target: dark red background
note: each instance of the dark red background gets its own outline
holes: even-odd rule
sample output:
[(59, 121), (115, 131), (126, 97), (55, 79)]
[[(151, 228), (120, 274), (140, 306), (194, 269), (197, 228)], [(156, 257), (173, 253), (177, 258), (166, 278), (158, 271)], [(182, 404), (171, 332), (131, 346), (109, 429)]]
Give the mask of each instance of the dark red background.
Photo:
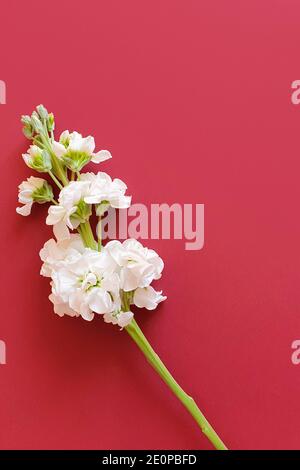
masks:
[(92, 323), (55, 316), (48, 300), (49, 284), (39, 276), (40, 262), (37, 252), (52, 233), (44, 224), (46, 207), (35, 208), (32, 217), (25, 219), (15, 214), (17, 184), (30, 174), (20, 157), (27, 147), (18, 118), (41, 102), (56, 114), (59, 131), (67, 128), (96, 136), (97, 148), (110, 148), (114, 158), (101, 168), (126, 181), (135, 202), (205, 203), (205, 249), (187, 252), (182, 241), (148, 241), (165, 259), (164, 277), (159, 283), (169, 298), (156, 312), (140, 311), (137, 317), (148, 338), (184, 388), (191, 393), (231, 449), (300, 448), (300, 367), (291, 364), (291, 342), (300, 337), (300, 213), (300, 107), (291, 104), (291, 82), (300, 76), (300, 5), (296, 0), (163, 0), (85, 1), (80, 3), (68, 1), (37, 2), (5, 2), (1, 7), (0, 79), (7, 83), (7, 105), (0, 106), (1, 158), (1, 291), (0, 339), (7, 343), (7, 365), (0, 367), (0, 448), (125, 448), (211, 448), (192, 420), (152, 370), (126, 334), (98, 319)]

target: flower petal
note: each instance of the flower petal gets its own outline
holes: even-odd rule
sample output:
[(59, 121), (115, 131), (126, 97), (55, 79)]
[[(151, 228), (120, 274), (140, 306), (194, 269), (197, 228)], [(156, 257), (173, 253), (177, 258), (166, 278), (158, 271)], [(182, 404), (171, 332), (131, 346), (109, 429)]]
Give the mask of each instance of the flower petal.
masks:
[(93, 152), (95, 148), (95, 141), (93, 137), (91, 136), (89, 136), (82, 139), (81, 150), (81, 152), (83, 152), (87, 154), (88, 155), (92, 155)]
[(155, 291), (155, 290), (152, 286), (148, 286), (150, 287), (136, 289), (135, 293), (134, 294), (133, 301), (136, 306), (140, 308), (145, 308), (149, 310), (154, 310), (160, 302), (165, 301), (166, 297), (161, 295), (163, 291)]
[(60, 159), (66, 152), (66, 148), (60, 143), (55, 141), (52, 143), (52, 147), (53, 151), (58, 158)]
[(48, 211), (48, 215), (46, 219), (46, 224), (49, 225), (54, 225), (61, 221), (64, 217), (66, 213), (66, 211), (64, 207), (58, 205), (58, 206), (53, 205), (49, 207)]
[(126, 312), (121, 312), (117, 317), (117, 321), (118, 325), (122, 328), (126, 327), (132, 320), (134, 315), (132, 315), (134, 314), (130, 311)]
[(31, 213), (31, 209), (33, 202), (28, 202), (28, 203), (21, 207), (17, 207), (16, 210), (17, 213), (23, 216), (27, 216)]
[(125, 209), (130, 207), (131, 203), (131, 196), (125, 196), (121, 195), (119, 196), (110, 198), (110, 203), (113, 208), (121, 209)]
[(90, 308), (95, 312), (99, 314), (102, 314), (110, 312), (112, 308), (112, 301), (110, 296), (108, 292), (100, 288), (94, 288), (91, 293), (88, 302)]
[(65, 240), (70, 238), (70, 233), (66, 223), (62, 220), (57, 223), (53, 225), (53, 232), (57, 240), (60, 241)]
[(111, 158), (113, 158), (112, 157), (111, 153), (107, 150), (100, 150), (100, 151), (92, 155), (92, 157), (91, 161), (95, 163), (100, 163), (105, 161)]

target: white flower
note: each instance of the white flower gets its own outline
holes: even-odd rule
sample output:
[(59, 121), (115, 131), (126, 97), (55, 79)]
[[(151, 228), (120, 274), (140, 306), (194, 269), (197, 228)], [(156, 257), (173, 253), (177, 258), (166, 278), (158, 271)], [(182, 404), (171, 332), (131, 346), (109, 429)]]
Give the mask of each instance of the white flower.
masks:
[(55, 233), (57, 237), (62, 239), (68, 237), (68, 233), (65, 228), (68, 227), (72, 230), (77, 228), (79, 224), (85, 222), (91, 214), (91, 204), (98, 204), (97, 214), (101, 216), (103, 212), (110, 205), (115, 208), (126, 208), (130, 206), (131, 197), (124, 195), (127, 187), (121, 180), (117, 179), (112, 180), (106, 173), (99, 172), (97, 175), (90, 173), (82, 173), (80, 181), (72, 181), (65, 187), (61, 191), (58, 199), (59, 205), (54, 205), (49, 207), (46, 224), (54, 226)]
[(148, 286), (148, 287), (141, 288), (137, 288), (134, 293), (133, 298), (133, 302), (137, 307), (141, 308), (145, 308), (149, 310), (154, 310), (160, 302), (164, 301), (167, 297), (166, 296), (162, 296), (162, 291), (155, 291), (155, 290), (152, 286)]
[(67, 239), (60, 241), (56, 241), (53, 239), (48, 240), (44, 245), (39, 254), (41, 259), (43, 263), (40, 273), (43, 276), (47, 277), (51, 277), (53, 271), (68, 265), (68, 264), (72, 264), (78, 260), (84, 252), (85, 248), (81, 239), (80, 235), (76, 234), (71, 234), (69, 239)]
[(47, 202), (53, 198), (52, 188), (44, 179), (31, 176), (27, 180), (22, 182), (19, 186), (18, 200), (24, 206), (16, 208), (17, 213), (24, 216), (28, 216), (31, 212), (32, 205), (34, 201), (42, 203), (43, 202)]
[(138, 288), (148, 287), (152, 281), (160, 278), (164, 265), (163, 261), (154, 250), (144, 247), (141, 243), (134, 239), (129, 239), (121, 243), (118, 241), (112, 241), (106, 244), (106, 248), (116, 265), (120, 276), (121, 288), (126, 292), (134, 290)]
[(111, 323), (114, 325), (118, 325), (122, 328), (126, 327), (131, 321), (131, 319), (132, 321), (134, 314), (130, 311), (125, 312), (121, 311), (119, 312), (108, 313), (104, 314), (104, 321), (107, 323)]
[[(119, 179), (112, 180), (110, 176), (103, 172), (98, 172), (97, 174), (91, 173), (83, 173), (81, 176), (81, 181), (86, 181), (90, 182), (88, 194), (84, 199), (85, 202), (89, 204), (104, 204), (104, 209), (106, 209), (109, 204), (114, 208), (123, 209), (129, 207), (131, 202), (131, 196), (125, 196), (125, 194), (127, 187), (125, 183)], [(102, 215), (101, 210), (103, 207), (99, 207), (97, 211), (97, 215)]]
[(69, 307), (69, 305), (67, 302), (63, 302), (60, 297), (56, 296), (53, 292), (49, 295), (49, 299), (53, 304), (54, 312), (57, 314), (61, 317), (65, 315), (66, 315), (73, 317), (77, 317), (81, 315)]
[(26, 165), (30, 164), (30, 166), (36, 157), (41, 155), (41, 149), (35, 145), (31, 145), (25, 154), (22, 154), (22, 157)]
[(86, 248), (79, 257), (74, 256), (72, 260), (64, 259), (60, 266), (56, 266), (51, 272), (53, 301), (60, 306), (56, 310), (68, 314), (66, 306), (90, 322), (93, 318), (95, 313), (101, 314), (110, 313), (116, 310), (120, 309), (119, 284), (119, 279), (116, 273), (109, 274), (106, 269), (107, 261), (107, 256), (104, 250), (100, 253)]
[(69, 227), (72, 230), (78, 227), (80, 223), (84, 222), (90, 216), (90, 210), (84, 202), (84, 198), (88, 193), (89, 183), (84, 181), (73, 181), (61, 190), (58, 201), (60, 205), (53, 205), (48, 208), (48, 216), (46, 220), (46, 224), (56, 226), (56, 232), (58, 236), (65, 234), (65, 226)]
[(110, 242), (99, 252), (85, 247), (79, 235), (70, 235), (70, 239), (56, 242), (53, 238), (46, 242), (40, 253), (43, 264), (41, 270), (42, 275), (51, 278), (52, 293), (49, 298), (54, 305), (54, 311), (59, 315), (79, 316), (89, 321), (93, 319), (95, 313), (102, 314), (105, 322), (118, 325), (122, 328), (126, 327), (133, 318), (133, 313), (125, 308), (122, 300), (125, 296), (124, 291), (131, 291), (127, 296), (127, 302), (141, 308), (145, 307), (149, 310), (155, 309), (159, 303), (167, 298), (160, 292), (155, 291), (150, 285), (151, 281), (160, 277), (163, 266), (163, 262), (153, 250), (148, 250), (135, 240), (127, 240), (123, 244), (117, 241)]
[(27, 166), (30, 168), (34, 169), (39, 172), (48, 172), (52, 167), (50, 155), (44, 150), (35, 145), (31, 145), (28, 150), (26, 154), (22, 154), (23, 159)]
[(88, 194), (89, 186), (88, 182), (80, 181), (74, 181), (70, 183), (60, 191), (59, 199), (58, 200), (61, 205), (68, 208), (76, 206), (76, 204)]
[(90, 161), (97, 163), (105, 161), (111, 158), (110, 152), (106, 150), (102, 150), (94, 154), (95, 146), (94, 138), (90, 136), (83, 138), (82, 135), (77, 132), (69, 133), (69, 131), (65, 131), (61, 134), (59, 142), (53, 142), (52, 146), (53, 150), (57, 157), (65, 163), (67, 167), (74, 171), (80, 171), (84, 165)]
[(60, 205), (57, 206), (55, 205), (49, 207), (48, 211), (48, 215), (46, 220), (46, 224), (49, 225), (56, 225), (61, 221), (63, 221), (68, 227), (72, 229), (76, 228), (79, 224), (72, 225), (71, 220), (71, 218), (72, 214), (76, 212), (77, 208), (76, 206), (71, 207), (70, 209)]

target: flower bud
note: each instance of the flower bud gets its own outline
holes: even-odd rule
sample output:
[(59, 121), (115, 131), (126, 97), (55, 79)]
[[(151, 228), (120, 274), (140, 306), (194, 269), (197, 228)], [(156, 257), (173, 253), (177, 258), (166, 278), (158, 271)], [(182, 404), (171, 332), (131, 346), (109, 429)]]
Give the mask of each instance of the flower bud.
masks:
[(47, 109), (42, 105), (40, 105), (36, 107), (37, 112), (39, 116), (42, 120), (48, 118), (48, 113)]
[(24, 126), (22, 130), (23, 130), (23, 135), (24, 133), (25, 137), (31, 140), (33, 136), (33, 130), (31, 126)]
[(28, 115), (22, 115), (21, 120), (22, 123), (26, 126), (31, 126), (31, 117)]
[(34, 133), (33, 130), (31, 121), (31, 117), (27, 115), (23, 115), (21, 118), (21, 121), (24, 125), (23, 129), (23, 133), (27, 139), (32, 139)]
[(52, 132), (55, 128), (55, 122), (54, 115), (55, 114), (51, 113), (48, 115), (47, 122), (47, 127), (49, 132)]
[(34, 111), (31, 116), (31, 122), (34, 129), (37, 133), (44, 132), (44, 129), (42, 124), (37, 113)]

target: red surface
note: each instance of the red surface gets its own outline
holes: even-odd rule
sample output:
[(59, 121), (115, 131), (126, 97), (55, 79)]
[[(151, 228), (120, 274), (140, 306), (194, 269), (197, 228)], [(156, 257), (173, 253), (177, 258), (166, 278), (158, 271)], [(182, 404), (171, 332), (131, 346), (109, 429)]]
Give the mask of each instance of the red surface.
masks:
[(1, 135), (1, 299), (0, 338), (7, 344), (7, 365), (0, 367), (0, 448), (173, 448), (211, 448), (189, 416), (149, 367), (127, 335), (97, 319), (92, 323), (54, 316), (48, 298), (49, 282), (39, 277), (39, 249), (52, 233), (44, 224), (45, 207), (35, 208), (29, 220), (15, 214), (17, 184), (29, 174), (20, 157), (27, 144), (21, 133), (19, 117), (41, 102), (56, 113), (59, 131), (68, 128), (95, 135), (98, 148), (110, 148), (114, 158), (101, 168), (125, 180), (136, 202), (205, 203), (205, 248), (200, 251), (185, 251), (183, 241), (148, 241), (163, 256), (166, 266), (160, 285), (168, 295), (168, 301), (155, 312), (140, 312), (137, 317), (148, 338), (184, 388), (193, 395), (230, 448), (300, 448), (300, 367), (291, 363), (291, 342), (300, 337), (300, 208), (300, 108), (290, 103), (290, 84), (300, 76), (299, 41), (299, 2), (291, 0), (214, 1), (210, 0), (86, 1), (81, 3), (52, 1), (44, 10), (38, 1), (6, 2), (1, 7), (0, 78), (7, 83), (7, 105), (0, 105)]

